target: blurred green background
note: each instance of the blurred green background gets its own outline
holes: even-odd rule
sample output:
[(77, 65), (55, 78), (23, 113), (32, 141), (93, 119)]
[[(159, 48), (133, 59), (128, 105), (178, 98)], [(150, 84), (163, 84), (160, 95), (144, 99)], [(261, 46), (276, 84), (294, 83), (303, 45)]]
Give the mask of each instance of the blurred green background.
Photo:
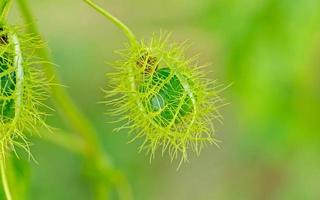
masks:
[[(29, 0), (42, 32), (47, 40), (61, 76), (76, 102), (96, 126), (100, 134), (99, 138), (104, 145), (104, 149), (112, 156), (113, 163), (126, 174), (133, 189), (135, 199), (140, 200), (311, 200), (320, 199), (320, 77), (320, 0), (145, 0), (97, 0), (96, 2), (107, 8), (131, 27), (139, 38), (148, 38), (152, 33), (167, 30), (173, 33), (173, 39), (179, 41), (189, 40), (193, 44), (186, 54), (190, 56), (200, 52), (200, 63), (211, 63), (208, 75), (220, 83), (233, 85), (221, 94), (231, 104), (221, 109), (224, 119), (224, 125), (216, 123), (217, 138), (222, 141), (220, 150), (213, 145), (204, 149), (200, 157), (193, 157), (176, 172), (176, 163), (171, 164), (168, 158), (159, 156), (150, 164), (148, 157), (137, 151), (139, 141), (128, 144), (129, 137), (125, 131), (115, 134), (111, 130), (120, 124), (108, 124), (109, 118), (101, 112), (107, 110), (104, 105), (95, 103), (103, 100), (102, 88), (108, 84), (104, 74), (112, 69), (105, 61), (114, 61), (117, 57), (112, 51), (122, 48), (126, 40), (120, 31), (79, 0)], [(35, 137), (33, 141), (32, 152), (39, 164), (30, 161), (30, 171), (26, 176), (30, 177), (29, 200), (87, 200), (92, 198), (90, 187), (82, 172), (83, 160), (62, 148)], [(48, 121), (55, 127), (63, 129), (67, 126), (53, 114)], [(20, 24), (24, 21), (16, 10), (11, 16), (11, 21)]]

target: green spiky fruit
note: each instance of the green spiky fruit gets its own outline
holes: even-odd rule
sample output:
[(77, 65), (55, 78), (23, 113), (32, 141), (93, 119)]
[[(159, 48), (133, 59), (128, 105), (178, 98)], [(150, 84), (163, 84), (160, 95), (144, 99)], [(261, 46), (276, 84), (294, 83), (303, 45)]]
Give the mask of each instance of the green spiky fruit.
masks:
[(43, 121), (43, 116), (46, 114), (39, 110), (46, 98), (46, 89), (48, 85), (48, 81), (44, 77), (42, 72), (37, 65), (38, 61), (34, 58), (33, 53), (40, 44), (38, 39), (30, 35), (17, 34), (21, 30), (5, 26), (6, 27), (0, 27), (0, 143), (1, 147), (0, 152), (3, 156), (7, 150), (11, 149), (15, 146), (19, 146), (28, 151), (28, 143), (25, 131), (36, 132), (37, 127), (45, 125)]
[(187, 159), (188, 151), (191, 150), (198, 154), (205, 144), (216, 142), (213, 136), (214, 132), (212, 121), (213, 118), (220, 118), (217, 108), (217, 103), (220, 99), (216, 88), (213, 81), (207, 79), (194, 59), (187, 59), (184, 55), (184, 45), (168, 43), (168, 37), (153, 37), (149, 43), (144, 42), (133, 44), (125, 50), (119, 52), (123, 59), (115, 64), (116, 72), (110, 73), (109, 77), (111, 81), (112, 90), (107, 91), (108, 104), (113, 106), (112, 114), (120, 115), (126, 124), (120, 128), (129, 128), (135, 139), (141, 137), (145, 139), (140, 149), (146, 149), (149, 154), (153, 157), (157, 149), (161, 148), (163, 153), (167, 151), (172, 158), (176, 158), (181, 154), (182, 161)]

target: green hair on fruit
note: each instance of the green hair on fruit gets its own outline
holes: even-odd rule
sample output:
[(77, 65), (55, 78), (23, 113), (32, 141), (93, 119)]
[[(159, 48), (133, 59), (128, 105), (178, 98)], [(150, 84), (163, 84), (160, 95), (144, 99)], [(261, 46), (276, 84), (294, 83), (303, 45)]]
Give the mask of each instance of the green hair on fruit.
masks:
[(126, 128), (134, 135), (134, 139), (143, 137), (143, 141), (140, 150), (144, 150), (154, 158), (157, 149), (161, 149), (162, 153), (168, 152), (172, 159), (180, 158), (181, 162), (187, 160), (189, 150), (199, 154), (204, 145), (209, 144), (216, 143), (214, 136), (214, 128), (212, 118), (221, 119), (217, 104), (221, 99), (218, 95), (219, 90), (214, 81), (208, 80), (201, 69), (203, 67), (197, 65), (197, 60), (194, 58), (188, 59), (184, 54), (185, 45), (171, 42), (168, 34), (154, 34), (148, 42), (138, 41), (129, 28), (106, 11), (89, 0), (83, 0), (100, 13), (116, 24), (126, 34), (130, 41), (130, 43), (125, 49), (118, 52), (122, 59), (115, 63), (115, 72), (109, 74), (111, 89), (106, 91), (107, 95), (107, 105), (114, 107), (110, 113), (117, 116), (120, 120), (124, 121), (124, 125), (116, 130)]
[(43, 101), (47, 98), (46, 90), (48, 83), (38, 65), (41, 62), (33, 56), (34, 52), (41, 44), (37, 38), (31, 35), (20, 33), (24, 31), (18, 28), (3, 25), (0, 29), (0, 143), (1, 147), (0, 152), (3, 158), (7, 152), (7, 151), (14, 150), (15, 145), (21, 147), (29, 152), (28, 142), (26, 132), (33, 133), (37, 131), (37, 127), (45, 125), (43, 119), (46, 114), (38, 109), (43, 106)]

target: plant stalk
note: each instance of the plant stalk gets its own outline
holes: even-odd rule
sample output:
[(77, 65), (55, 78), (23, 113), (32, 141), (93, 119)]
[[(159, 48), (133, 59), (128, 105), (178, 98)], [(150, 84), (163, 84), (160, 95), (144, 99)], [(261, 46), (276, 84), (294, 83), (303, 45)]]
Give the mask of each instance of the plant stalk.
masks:
[(12, 197), (9, 186), (6, 174), (5, 165), (5, 159), (2, 155), (0, 163), (1, 172), (1, 175), (3, 187), (7, 200), (12, 200)]
[(83, 1), (99, 13), (116, 25), (119, 29), (121, 29), (126, 36), (129, 40), (132, 43), (130, 44), (135, 44), (137, 41), (135, 36), (131, 30), (122, 22), (117, 18), (107, 11), (93, 2), (94, 1), (88, 0), (83, 0)]
[[(82, 113), (75, 105), (68, 93), (63, 87), (59, 86), (53, 86), (51, 89), (51, 93), (54, 101), (61, 114), (68, 123), (74, 130), (78, 134), (85, 138), (88, 143), (93, 149), (87, 149), (91, 152), (101, 151), (99, 149), (98, 141), (95, 136), (97, 135), (95, 130), (91, 123)], [(17, 0), (20, 9), (27, 24), (28, 31), (37, 35), (40, 35), (34, 19), (29, 8), (26, 0)], [(62, 82), (53, 64), (48, 62), (44, 64), (44, 72), (48, 79), (57, 84)], [(50, 62), (52, 59), (46, 46), (37, 52), (40, 57)]]
[[(60, 86), (55, 86), (51, 88), (51, 94), (57, 108), (61, 115), (64, 119), (66, 123), (70, 125), (74, 132), (78, 134), (84, 143), (85, 149), (85, 155), (89, 163), (97, 169), (97, 173), (101, 173), (108, 174), (108, 172), (113, 171), (113, 167), (108, 156), (101, 147), (101, 145), (97, 137), (97, 133), (95, 129), (91, 123), (83, 114), (78, 108), (73, 101), (66, 90)], [(25, 20), (29, 32), (37, 35), (41, 35), (36, 25), (34, 18), (26, 0), (17, 0), (19, 8)], [(53, 82), (57, 84), (61, 83), (61, 80), (52, 62), (48, 62), (44, 64), (44, 71), (48, 79), (52, 80)], [(52, 61), (48, 48), (44, 47), (37, 52), (40, 57), (48, 61)], [(103, 195), (97, 194), (97, 199), (106, 200), (107, 198), (107, 194)], [(108, 191), (108, 187), (106, 183), (97, 183), (100, 184), (96, 187), (101, 187), (106, 188), (105, 191)], [(128, 195), (131, 196), (131, 193)]]

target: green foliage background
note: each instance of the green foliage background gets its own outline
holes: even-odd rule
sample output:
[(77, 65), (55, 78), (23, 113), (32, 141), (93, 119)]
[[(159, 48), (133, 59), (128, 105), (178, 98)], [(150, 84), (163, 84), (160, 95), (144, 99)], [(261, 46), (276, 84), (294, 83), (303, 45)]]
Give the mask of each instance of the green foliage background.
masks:
[[(161, 29), (173, 32), (173, 38), (179, 41), (190, 40), (193, 44), (186, 54), (201, 53), (200, 59), (202, 63), (212, 62), (208, 76), (225, 84), (234, 83), (222, 95), (232, 104), (220, 109), (225, 118), (224, 125), (217, 123), (217, 137), (222, 141), (220, 150), (213, 146), (205, 149), (199, 158), (194, 157), (177, 172), (175, 163), (171, 164), (167, 157), (158, 156), (151, 164), (145, 155), (137, 152), (138, 142), (127, 144), (129, 137), (125, 131), (118, 134), (111, 131), (118, 124), (109, 124), (110, 119), (101, 112), (108, 109), (101, 104), (95, 103), (103, 99), (101, 88), (107, 85), (105, 73), (110, 71), (110, 66), (104, 62), (117, 59), (113, 51), (123, 47), (124, 36), (113, 26), (80, 1), (64, 0), (29, 0), (46, 39), (66, 85), (77, 103), (96, 125), (105, 149), (110, 154), (115, 165), (124, 171), (130, 181), (136, 200), (225, 200), (235, 199), (240, 200), (309, 200), (320, 199), (320, 131), (319, 124), (320, 102), (320, 0), (158, 0), (119, 0), (97, 1), (129, 25), (139, 37), (147, 37)], [(34, 137), (32, 151), (39, 164), (30, 161), (31, 166), (16, 164), (17, 169), (28, 168), (20, 171), (20, 176), (28, 182), (28, 199), (37, 200), (84, 200), (91, 199), (92, 193), (83, 172), (85, 163), (82, 159), (60, 147)], [(47, 119), (55, 127), (63, 129), (67, 126), (53, 115)], [(23, 21), (16, 10), (11, 15), (11, 21), (19, 23)], [(22, 185), (21, 194), (25, 193)]]

